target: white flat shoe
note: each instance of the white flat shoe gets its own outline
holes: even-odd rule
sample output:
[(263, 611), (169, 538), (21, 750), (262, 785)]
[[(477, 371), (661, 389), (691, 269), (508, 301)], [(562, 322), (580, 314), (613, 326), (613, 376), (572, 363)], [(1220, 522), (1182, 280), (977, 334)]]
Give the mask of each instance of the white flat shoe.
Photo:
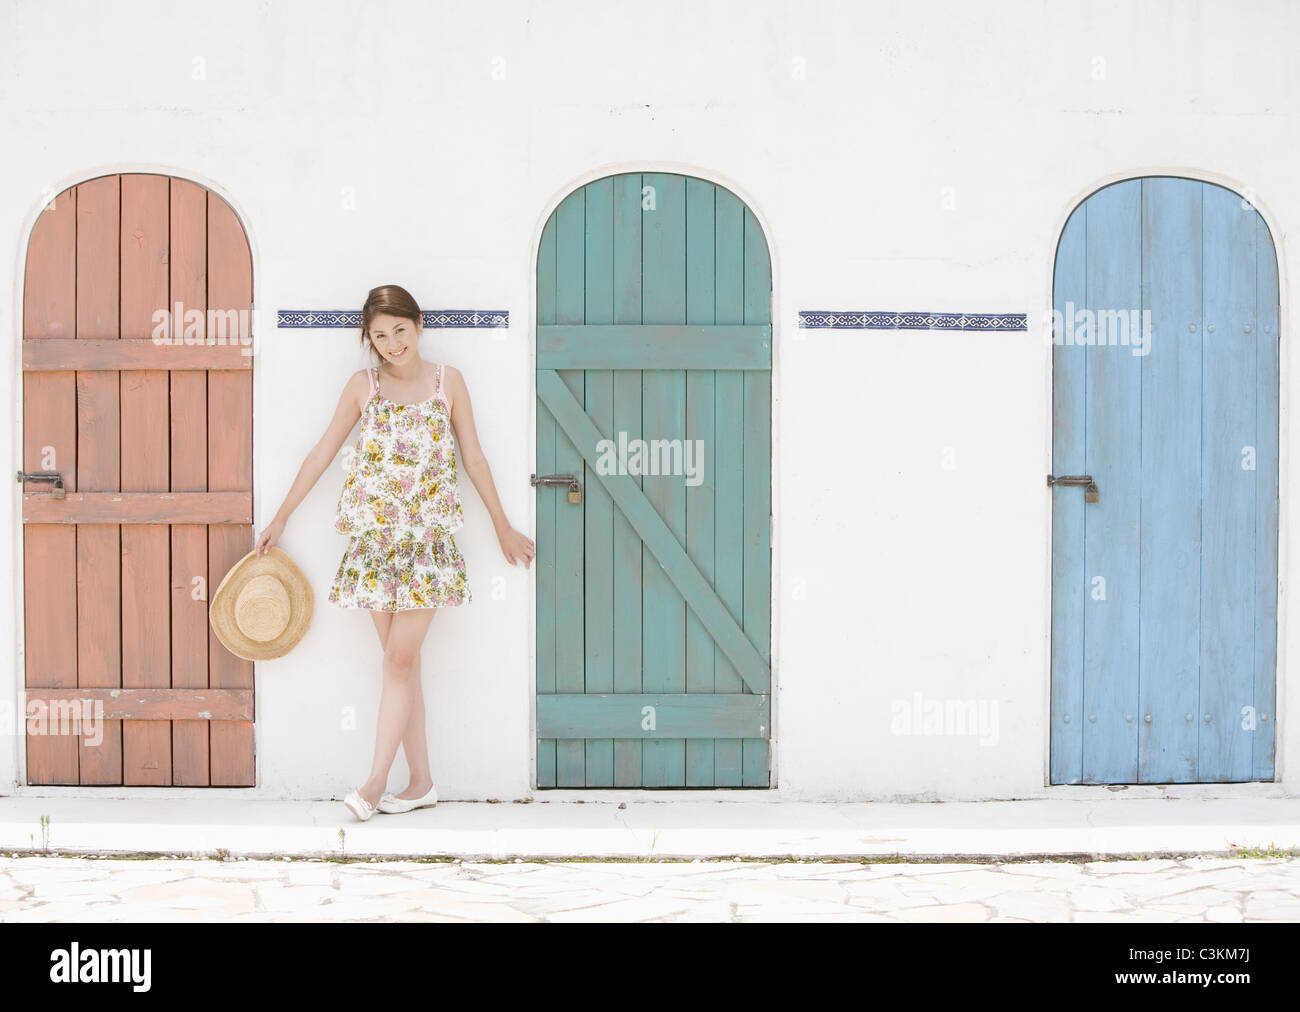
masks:
[(418, 808), (435, 806), (437, 802), (436, 788), (431, 786), (428, 792), (423, 796), (413, 799), (402, 799), (391, 793), (387, 793), (382, 796), (378, 804), (378, 810), (387, 813), (398, 813), (407, 812)]
[(366, 821), (379, 811), (379, 807), (368, 804), (358, 791), (352, 790), (345, 798), (343, 804), (361, 821)]

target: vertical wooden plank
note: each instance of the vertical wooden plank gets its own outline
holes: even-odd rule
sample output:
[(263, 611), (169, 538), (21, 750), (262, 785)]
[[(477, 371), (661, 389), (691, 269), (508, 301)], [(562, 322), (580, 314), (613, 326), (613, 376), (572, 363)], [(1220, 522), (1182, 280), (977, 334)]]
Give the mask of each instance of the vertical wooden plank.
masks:
[[(613, 501), (592, 469), (584, 463), (583, 475), (584, 551), (584, 602), (585, 668), (584, 691), (588, 693), (609, 693), (613, 691), (613, 593)], [(613, 324), (613, 179), (608, 176), (585, 187), (585, 252), (584, 317), (587, 324)], [(601, 433), (618, 443), (613, 421), (613, 371), (588, 369), (585, 373), (585, 402), (587, 411)], [(585, 742), (585, 785), (589, 787), (609, 787), (614, 785), (613, 739), (592, 739)]]
[[(767, 371), (744, 371), (744, 552), (745, 558), (744, 631), (765, 661), (770, 662), (770, 620), (771, 438), (770, 429), (771, 373)], [(770, 323), (771, 290), (770, 259), (763, 234), (753, 213), (745, 207), (744, 218), (745, 324)], [(742, 754), (742, 786), (769, 787), (767, 739), (744, 739)]]
[[(25, 624), (25, 667), (27, 688), (74, 688), (76, 683), (77, 639), (75, 606), (76, 552), (75, 528), (63, 525), (27, 525), (24, 530), (24, 588), (27, 613)], [(29, 719), (26, 723), (27, 783), (76, 785), (79, 781), (78, 736), (59, 732), (52, 713), (50, 722)]]
[[(211, 786), (254, 786), (255, 764), (252, 721), (211, 721), (209, 729), (209, 782)], [(226, 573), (252, 549), (250, 525), (234, 524), (213, 524), (208, 526), (207, 569), (211, 576), (209, 593)], [(239, 685), (238, 681), (252, 682), (252, 663), (236, 657), (211, 635), (208, 640), (210, 685), (214, 688), (252, 688), (252, 685)]]
[[(24, 525), (24, 681), (27, 688), (72, 688), (77, 686), (76, 530), (65, 525)], [(23, 336), (27, 340), (75, 339), (76, 317), (76, 192), (71, 188), (58, 194), (37, 220), (29, 240), (24, 281)], [(70, 372), (24, 373), (23, 470), (60, 470), (69, 491), (76, 489), (75, 374)], [(40, 734), (33, 721), (26, 721), (27, 780), (29, 784), (77, 784), (80, 750), (76, 736)], [(49, 491), (49, 485), (24, 484), (24, 492)]]
[[(713, 428), (715, 407), (713, 371), (691, 370), (686, 372), (686, 447), (693, 455), (691, 459), (702, 479), (699, 484), (686, 483), (686, 552), (711, 585), (714, 581), (714, 470), (715, 444)], [(716, 186), (704, 180), (689, 177), (686, 182), (686, 323), (713, 325), (716, 321), (715, 298), (716, 281), (714, 252), (715, 238), (714, 205)], [(693, 694), (714, 692), (714, 643), (697, 616), (688, 606), (685, 619), (685, 689)], [(685, 741), (686, 786), (714, 787), (714, 741), (707, 739), (689, 739)], [(697, 444), (702, 453), (693, 452)]]
[[(643, 177), (653, 196), (643, 215), (643, 324), (680, 324), (685, 322), (685, 178), (677, 174), (651, 173)], [(648, 549), (643, 551), (643, 692), (684, 692), (685, 602)], [(642, 384), (642, 422), (646, 441), (653, 447), (655, 440), (681, 440), (685, 434), (685, 374), (681, 369), (645, 369)], [(649, 739), (642, 741), (644, 786), (685, 786), (685, 742), (680, 739)], [(647, 498), (679, 541), (685, 542), (685, 484), (681, 475), (647, 474), (642, 479)]]
[(1197, 692), (1200, 620), (1200, 564), (1201, 394), (1202, 323), (1201, 318), (1201, 183), (1187, 179), (1156, 177), (1142, 180), (1142, 254), (1143, 288), (1151, 320), (1151, 342), (1142, 363), (1141, 542), (1139, 781), (1147, 783), (1195, 782), (1197, 778)]
[[(128, 688), (170, 688), (169, 636), (157, 635), (170, 613), (168, 529), (160, 525), (123, 525), (121, 530), (122, 640), (122, 685)], [(155, 312), (168, 306), (169, 186), (166, 176), (133, 174), (121, 176), (121, 334), (128, 338), (146, 338), (153, 332)], [(169, 488), (168, 380), (165, 370), (121, 371), (121, 486), (124, 491), (163, 491)], [(123, 722), (123, 782), (128, 785), (166, 785), (171, 783), (170, 722), (129, 720)]]
[(1254, 704), (1255, 569), (1256, 471), (1243, 468), (1249, 448), (1257, 449), (1255, 304), (1256, 294), (1256, 214), (1236, 193), (1204, 183), (1204, 304), (1202, 472), (1202, 612), (1199, 764), (1201, 781), (1248, 780), (1253, 770), (1253, 731), (1242, 727), (1243, 708)]
[[(585, 504), (570, 504), (564, 489), (550, 488), (544, 491), (556, 500), (556, 692), (582, 692), (584, 684), (583, 544)], [(569, 195), (557, 210), (556, 282), (556, 307), (557, 323), (584, 323), (585, 213), (584, 192), (580, 189)], [(585, 783), (585, 742), (581, 739), (564, 739), (556, 741), (556, 774), (558, 787), (582, 787)], [(582, 457), (563, 432), (556, 430), (556, 473), (583, 474)], [(559, 376), (581, 404), (585, 397), (583, 370), (561, 370)]]
[[(715, 373), (714, 435), (715, 439), (714, 570), (715, 590), (733, 618), (743, 626), (744, 584), (744, 395), (743, 372), (731, 370)], [(745, 207), (730, 191), (718, 188), (715, 195), (715, 315), (717, 324), (742, 324), (745, 316)], [(742, 786), (743, 740), (738, 739), (714, 739), (714, 784), (720, 787)], [(714, 691), (738, 693), (746, 690), (742, 680), (727, 656), (714, 645)]]
[[(1086, 466), (1099, 484), (1100, 502), (1085, 506), (1085, 569), (1089, 587), (1085, 617), (1084, 722), (1084, 781), (1096, 783), (1136, 783), (1139, 709), (1138, 675), (1139, 531), (1141, 500), (1141, 358), (1131, 355), (1129, 347), (1089, 347)], [(1095, 314), (1128, 311), (1141, 306), (1141, 181), (1135, 180), (1109, 186), (1090, 198), (1087, 225), (1088, 306)]]
[(1275, 246), (1263, 219), (1256, 213), (1256, 372), (1257, 378), (1256, 443), (1256, 506), (1255, 539), (1256, 580), (1254, 646), (1254, 699), (1256, 726), (1253, 735), (1253, 758), (1252, 779), (1271, 780), (1275, 777), (1278, 555), (1279, 435), (1279, 277)]
[[(115, 524), (83, 524), (77, 526), (77, 686), (82, 687), (121, 687), (120, 528)], [(76, 258), (77, 262), (77, 340), (116, 340), (119, 336), (120, 184), (116, 174), (88, 181), (77, 186)], [(119, 374), (115, 371), (86, 371), (77, 373), (76, 423), (78, 448), (76, 486), (81, 491), (119, 491), (120, 456)], [(122, 784), (122, 721), (104, 720), (97, 745), (82, 734), (79, 779), (82, 784)]]
[(76, 339), (76, 267), (77, 189), (73, 187), (60, 192), (45, 208), (34, 224), (28, 243), (23, 299), (23, 339)]
[[(77, 654), (78, 687), (117, 687), (121, 685), (121, 601), (119, 591), (121, 552), (119, 529), (116, 525), (83, 524), (76, 527), (76, 557), (75, 561), (77, 618), (75, 642)], [(79, 783), (85, 785), (120, 785), (123, 781), (122, 721), (105, 719), (100, 722), (99, 744), (82, 733)]]
[[(614, 509), (612, 524), (613, 552), (614, 691), (640, 693), (642, 684), (642, 548), (640, 538), (622, 513)], [(638, 173), (626, 173), (613, 177), (613, 323), (636, 324), (642, 323), (642, 176)], [(620, 370), (613, 372), (613, 429), (626, 434), (629, 442), (642, 438), (642, 373), (638, 370)], [(614, 786), (642, 786), (642, 740), (630, 738), (614, 740)], [(629, 476), (642, 487), (641, 475)]]
[[(210, 491), (252, 490), (252, 370), (209, 370), (208, 375), (208, 486)], [(251, 254), (243, 228), (230, 206), (213, 193), (207, 194), (208, 306), (219, 313), (235, 311), (240, 338), (248, 336), (253, 284)], [(209, 729), (210, 782), (214, 786), (254, 786), (255, 773), (253, 721), (213, 721)], [(208, 529), (208, 563), (211, 580), (217, 582), (253, 547), (252, 525), (213, 524)], [(221, 645), (209, 628), (209, 685), (214, 688), (254, 688), (253, 663), (234, 656)]]
[[(536, 569), (537, 623), (536, 693), (541, 694), (556, 693), (556, 594), (555, 497), (550, 489), (538, 485), (535, 493), (537, 497)], [(546, 223), (539, 247), (537, 293), (539, 324), (554, 324), (556, 320), (556, 220), (554, 213)], [(557, 424), (538, 397), (536, 401), (537, 443), (536, 474), (554, 473)], [(556, 739), (539, 739), (537, 743), (537, 787), (556, 787)]]
[[(215, 589), (207, 568), (208, 542), (206, 524), (171, 525), (170, 593), (172, 686), (176, 688), (208, 688), (207, 595), (201, 591)], [(179, 308), (182, 318), (173, 319), (174, 335), (186, 340), (206, 338), (206, 319), (184, 319), (193, 311), (205, 313), (207, 306), (207, 190), (190, 182), (173, 178), (170, 182), (170, 288), (173, 313)], [(173, 370), (170, 374), (170, 486), (172, 491), (207, 491), (207, 374), (201, 371)], [(173, 784), (188, 786), (209, 785), (209, 722), (201, 720), (172, 721)]]
[[(1049, 491), (1052, 501), (1052, 600), (1050, 778), (1052, 784), (1079, 783), (1083, 774), (1083, 632), (1088, 588), (1084, 565), (1084, 498), (1077, 490), (1065, 487)], [(1065, 226), (1058, 245), (1053, 282), (1053, 305), (1061, 321), (1060, 343), (1053, 344), (1053, 443), (1052, 472), (1056, 474), (1085, 474), (1085, 389), (1088, 348), (1063, 342), (1073, 330), (1075, 312), (1087, 308), (1086, 240), (1088, 203), (1084, 202), (1075, 209)]]

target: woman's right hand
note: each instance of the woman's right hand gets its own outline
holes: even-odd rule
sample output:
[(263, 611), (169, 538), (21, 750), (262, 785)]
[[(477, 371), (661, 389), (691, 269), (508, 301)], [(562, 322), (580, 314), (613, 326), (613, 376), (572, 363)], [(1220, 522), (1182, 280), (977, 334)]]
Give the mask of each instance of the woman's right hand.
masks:
[(285, 522), (277, 518), (270, 523), (261, 533), (256, 543), (256, 550), (259, 557), (263, 556), (272, 547), (282, 534), (285, 526)]

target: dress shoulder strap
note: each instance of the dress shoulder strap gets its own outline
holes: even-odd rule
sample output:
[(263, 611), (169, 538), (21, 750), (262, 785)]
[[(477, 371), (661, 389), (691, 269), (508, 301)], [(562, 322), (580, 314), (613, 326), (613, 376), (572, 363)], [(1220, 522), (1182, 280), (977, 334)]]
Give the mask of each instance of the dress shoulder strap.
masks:
[(367, 368), (367, 375), (369, 382), (369, 396), (373, 399), (378, 389), (377, 380), (374, 369)]
[(450, 410), (450, 404), (446, 396), (443, 386), (443, 381), (444, 365), (440, 362), (437, 367), (436, 378), (435, 397), (438, 399)]

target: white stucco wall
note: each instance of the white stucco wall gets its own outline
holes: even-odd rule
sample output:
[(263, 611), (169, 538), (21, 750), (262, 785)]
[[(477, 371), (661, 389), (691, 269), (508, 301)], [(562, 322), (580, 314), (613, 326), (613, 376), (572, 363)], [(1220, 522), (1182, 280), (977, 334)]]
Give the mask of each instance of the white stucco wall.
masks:
[[(644, 169), (696, 174), (735, 189), (767, 228), (774, 274), (774, 799), (972, 799), (1044, 796), (1046, 786), (1050, 605), (1050, 350), (1037, 334), (798, 330), (799, 309), (1026, 312), (1034, 325), (1048, 308), (1055, 243), (1071, 207), (1106, 181), (1157, 172), (1192, 175), (1250, 192), (1277, 239), (1282, 282), (1282, 493), (1278, 785), (1212, 789), (1300, 793), (1292, 757), (1300, 753), (1300, 689), (1287, 642), (1298, 616), (1288, 588), (1297, 508), (1290, 493), (1296, 376), (1289, 348), (1300, 151), (1294, 54), (1300, 11), (1293, 3), (726, 3), (710, 0), (631, 7), (617, 4), (226, 3), (206, 11), (155, 1), (130, 7), (24, 1), (0, 6), (0, 278), (9, 279), (0, 324), (13, 349), (0, 386), (15, 427), (21, 423), (21, 291), (27, 236), (45, 198), (71, 184), (113, 171), (155, 171), (193, 179), (224, 195), (243, 218), (252, 246), (261, 345), (255, 368), (255, 506), (259, 529), (272, 516), (361, 359), (354, 330), (275, 330), (276, 309), (356, 309), (374, 284), (404, 284), (426, 308), (509, 309), (509, 330), (426, 330), (422, 354), (456, 364), (467, 377), (484, 446), (512, 523), (532, 535), (534, 249), (548, 214), (575, 186), (613, 172)], [(423, 654), (434, 777), (445, 799), (526, 798), (532, 773), (533, 573), (506, 565), (474, 488), (462, 477), (467, 523), (460, 535), (476, 603), (436, 616)], [(329, 527), (342, 472), (330, 471), (298, 510), (281, 542), (316, 587), (317, 619), (291, 655), (257, 667), (258, 796), (336, 797), (362, 780), (369, 766), (379, 688), (377, 641), (368, 618), (324, 600), (346, 541)], [(892, 703), (916, 694), (997, 701), (997, 741), (891, 735)], [(19, 490), (0, 500), (0, 560), (15, 573), (0, 592), (0, 696), (17, 702), (22, 684)], [(21, 739), (2, 738), (0, 791), (21, 780)], [(10, 474), (20, 465), (20, 432), (9, 438)]]

